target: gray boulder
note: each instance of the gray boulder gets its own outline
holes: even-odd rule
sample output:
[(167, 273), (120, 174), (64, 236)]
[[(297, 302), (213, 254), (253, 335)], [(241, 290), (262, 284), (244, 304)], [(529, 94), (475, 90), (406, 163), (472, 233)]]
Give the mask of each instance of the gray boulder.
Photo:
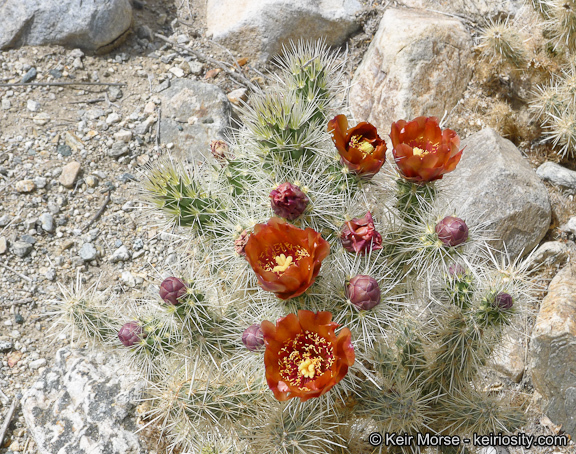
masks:
[(533, 330), (529, 354), (532, 379), (535, 388), (543, 397), (546, 403), (543, 409), (546, 414), (555, 424), (562, 425), (562, 429), (572, 436), (576, 436), (576, 269), (569, 264), (559, 272), (550, 284), (547, 296), (542, 301), (537, 319)]
[(349, 35), (359, 27), (356, 16), (362, 9), (361, 3), (355, 0), (207, 0), (207, 36), (239, 52), (244, 56), (265, 61), (281, 52), (283, 45), (289, 44), (290, 40), (306, 39), (312, 41), (323, 38), (329, 46), (341, 44)]
[(134, 414), (135, 406), (144, 387), (142, 382), (134, 383), (122, 368), (118, 374), (119, 363), (109, 355), (102, 354), (91, 356), (82, 351), (71, 351), (66, 348), (57, 351), (54, 366), (46, 369), (35, 384), (24, 394), (22, 402), (22, 411), (29, 430), (41, 454), (69, 453), (82, 454), (94, 453), (111, 454), (142, 454), (146, 452), (135, 432), (138, 428)]
[(486, 18), (493, 18), (497, 16), (501, 16), (515, 15), (526, 2), (523, 0), (402, 0), (402, 3), (409, 7), (430, 9), (445, 12), (451, 14), (459, 14), (477, 20), (486, 20)]
[(132, 8), (130, 0), (101, 0), (97, 1), (73, 0), (0, 0), (0, 49), (4, 49), (27, 45), (46, 45), (59, 44), (68, 47), (79, 48), (95, 51), (102, 50), (111, 45), (129, 29), (132, 23)]
[(485, 222), (492, 231), (493, 245), (498, 248), (502, 248), (504, 243), (512, 258), (527, 253), (537, 246), (549, 228), (551, 216), (551, 209), (547, 189), (517, 148), (509, 141), (500, 137), (496, 131), (489, 127), (467, 138), (462, 143), (463, 150), (462, 158), (455, 171), (445, 175), (440, 185), (446, 189), (453, 204), (466, 219), (466, 212), (470, 220)]
[(199, 158), (210, 153), (210, 141), (217, 139), (223, 139), (226, 130), (230, 124), (231, 106), (224, 92), (219, 88), (210, 84), (184, 79), (178, 79), (172, 82), (171, 86), (159, 95), (162, 101), (162, 113), (160, 127), (160, 137), (163, 143), (173, 143), (176, 150), (185, 151), (189, 157)]
[(461, 98), (471, 77), (472, 40), (462, 23), (458, 20), (447, 16), (420, 10), (391, 8), (386, 10), (379, 28), (355, 74), (349, 96), (351, 110), (357, 120), (368, 121), (376, 126), (383, 135), (389, 133), (392, 122), (402, 119), (410, 120), (421, 115), (442, 117), (446, 111), (450, 111)]
[(576, 193), (576, 172), (568, 169), (554, 162), (546, 162), (539, 166), (536, 172), (541, 179), (559, 187), (570, 193)]

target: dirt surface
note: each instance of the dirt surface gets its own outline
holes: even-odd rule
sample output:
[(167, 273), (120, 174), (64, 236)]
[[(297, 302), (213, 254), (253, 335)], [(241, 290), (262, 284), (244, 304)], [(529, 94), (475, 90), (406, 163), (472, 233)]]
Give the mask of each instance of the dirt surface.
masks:
[[(158, 232), (155, 219), (143, 220), (138, 214), (138, 182), (145, 167), (169, 151), (170, 146), (156, 138), (157, 122), (145, 134), (135, 135), (126, 144), (129, 152), (119, 157), (110, 156), (108, 150), (119, 140), (121, 130), (132, 131), (150, 115), (159, 113), (159, 100), (155, 90), (163, 81), (177, 77), (171, 68), (187, 68), (184, 56), (159, 39), (145, 39), (145, 25), (152, 32), (175, 38), (217, 60), (231, 62), (244, 57), (210, 42), (205, 35), (205, 9), (189, 1), (135, 1), (135, 30), (119, 48), (104, 56), (89, 55), (60, 47), (32, 47), (0, 52), (0, 83), (17, 83), (34, 66), (38, 74), (34, 82), (91, 82), (122, 83), (122, 86), (82, 85), (37, 87), (29, 86), (0, 87), (0, 99), (8, 100), (0, 110), (0, 340), (12, 341), (13, 347), (0, 354), (0, 415), (5, 415), (14, 396), (28, 388), (51, 362), (56, 350), (71, 340), (48, 329), (53, 323), (50, 301), (60, 297), (60, 286), (71, 287), (79, 273), (86, 288), (100, 279), (99, 288), (111, 287), (119, 298), (138, 298), (150, 284), (157, 283), (158, 272), (174, 252), (169, 237)], [(474, 100), (475, 110), (465, 103), (452, 113), (448, 124), (464, 137), (486, 126), (485, 113), (500, 95), (487, 89), (476, 77), (464, 97)], [(361, 18), (362, 27), (341, 49), (348, 50), (346, 71), (350, 80), (369, 44), (386, 6), (393, 6), (395, 2), (368, 2)], [(555, 428), (543, 420), (528, 377), (519, 386), (493, 376), (489, 380), (520, 393), (530, 407), (530, 419), (525, 431), (532, 434), (553, 433)], [(0, 453), (37, 453), (33, 440), (28, 435), (21, 413), (17, 410)], [(213, 83), (228, 93), (242, 86), (211, 64), (201, 61), (198, 74), (187, 73), (184, 77)], [(548, 146), (541, 146), (527, 134), (514, 141), (535, 167), (546, 160), (557, 160)], [(573, 199), (550, 186), (555, 218), (552, 227), (556, 227), (576, 213)], [(264, 85), (273, 65), (249, 62), (242, 68), (246, 77)], [(59, 183), (63, 168), (72, 161), (80, 163), (80, 171), (71, 189)], [(2, 253), (2, 237), (12, 244), (21, 241), (34, 244), (27, 254), (19, 257), (12, 246)], [(576, 453), (573, 445), (568, 448), (533, 449), (535, 453)], [(88, 261), (80, 255), (84, 243), (90, 243), (97, 252)], [(124, 245), (130, 258), (113, 263), (110, 257)], [(53, 233), (41, 229), (44, 213), (50, 213), (54, 227)], [(27, 180), (33, 181), (34, 190), (20, 192), (17, 184)], [(163, 450), (151, 434), (149, 440), (151, 452)], [(552, 229), (548, 239), (558, 237), (557, 231)]]

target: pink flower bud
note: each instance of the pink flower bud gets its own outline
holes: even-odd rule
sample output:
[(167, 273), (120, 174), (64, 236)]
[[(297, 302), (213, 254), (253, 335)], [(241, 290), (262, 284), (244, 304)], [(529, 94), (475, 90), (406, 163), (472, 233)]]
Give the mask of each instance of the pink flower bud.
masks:
[(215, 159), (221, 163), (221, 164), (225, 164), (230, 157), (229, 154), (229, 147), (227, 143), (221, 140), (214, 140), (210, 142), (211, 153)]
[(272, 209), (276, 215), (289, 220), (293, 220), (299, 217), (305, 210), (308, 205), (309, 201), (308, 197), (306, 195), (299, 187), (288, 182), (286, 182), (278, 186), (278, 188), (271, 191), (270, 196)]
[(167, 277), (162, 283), (160, 287), (159, 293), (161, 298), (168, 304), (177, 305), (181, 303), (180, 298), (187, 293), (187, 286), (181, 279), (174, 277)]
[(464, 220), (453, 216), (448, 216), (443, 219), (436, 225), (435, 230), (440, 241), (446, 246), (450, 246), (452, 247), (457, 246), (465, 242), (468, 238), (468, 228)]
[(260, 349), (264, 344), (263, 333), (261, 329), (260, 324), (253, 324), (245, 330), (242, 336), (242, 341), (248, 350), (252, 351), (256, 351)]
[(363, 218), (355, 218), (345, 223), (342, 229), (340, 238), (343, 246), (347, 251), (357, 253), (364, 254), (372, 250), (377, 250), (382, 248), (382, 237), (375, 229), (373, 219), (369, 210)]
[(249, 233), (245, 230), (243, 230), (243, 231), (239, 237), (234, 241), (234, 246), (235, 252), (239, 254), (241, 256), (246, 257), (245, 247), (247, 243), (249, 238)]
[(141, 325), (136, 321), (132, 321), (123, 325), (118, 333), (118, 337), (124, 346), (130, 347), (140, 342), (140, 340), (144, 337), (143, 334)]
[(358, 308), (362, 310), (370, 310), (379, 304), (381, 300), (381, 291), (376, 280), (370, 276), (364, 275), (357, 275), (351, 279), (346, 287), (346, 296), (350, 301), (353, 304)]

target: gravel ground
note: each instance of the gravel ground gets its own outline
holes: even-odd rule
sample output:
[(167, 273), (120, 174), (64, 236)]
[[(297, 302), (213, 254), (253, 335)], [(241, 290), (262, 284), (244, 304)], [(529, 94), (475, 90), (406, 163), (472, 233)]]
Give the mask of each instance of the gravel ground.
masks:
[[(57, 349), (69, 343), (65, 335), (51, 330), (50, 301), (60, 297), (59, 285), (70, 287), (79, 272), (86, 287), (98, 281), (101, 289), (109, 287), (122, 298), (137, 297), (157, 280), (157, 271), (174, 258), (169, 236), (158, 232), (155, 219), (143, 219), (138, 214), (138, 184), (143, 168), (167, 152), (172, 146), (156, 140), (156, 123), (144, 127), (148, 118), (160, 110), (156, 87), (167, 79), (174, 79), (184, 67), (185, 77), (215, 83), (227, 93), (241, 87), (209, 64), (198, 62), (194, 74), (183, 57), (161, 41), (143, 39), (148, 30), (178, 39), (219, 60), (230, 61), (232, 55), (207, 40), (204, 34), (204, 12), (185, 1), (180, 5), (154, 0), (136, 10), (136, 32), (117, 50), (105, 56), (93, 56), (60, 47), (24, 48), (0, 53), (0, 82), (18, 82), (36, 71), (34, 82), (123, 82), (123, 86), (82, 85), (54, 87), (0, 87), (0, 272), (0, 414), (5, 415), (13, 397), (27, 389), (51, 362)], [(371, 3), (363, 17), (364, 29), (349, 40), (347, 70), (350, 76), (358, 65), (383, 12), (380, 5)], [(28, 436), (21, 413), (16, 412), (4, 446), (0, 446), (0, 454), (8, 452), (35, 453), (34, 443)], [(542, 420), (535, 405), (532, 418), (526, 430), (533, 434), (554, 432)], [(563, 217), (575, 214), (573, 201), (557, 195)], [(265, 73), (272, 66), (248, 63), (248, 77), (258, 77), (256, 70)], [(576, 452), (574, 446), (531, 451), (567, 453)], [(522, 391), (531, 397), (531, 388), (525, 384)]]

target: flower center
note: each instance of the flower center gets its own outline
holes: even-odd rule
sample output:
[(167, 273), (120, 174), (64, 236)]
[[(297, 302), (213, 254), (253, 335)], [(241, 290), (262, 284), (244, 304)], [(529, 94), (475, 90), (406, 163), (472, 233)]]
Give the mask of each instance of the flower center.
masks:
[(297, 265), (302, 258), (310, 256), (309, 252), (301, 246), (287, 243), (276, 243), (268, 248), (268, 250), (261, 253), (259, 257), (259, 264), (265, 271), (272, 272), (280, 275), (286, 271), (291, 265)]
[(330, 342), (316, 333), (305, 331), (286, 341), (279, 353), (279, 359), (280, 373), (282, 380), (305, 391), (306, 389), (306, 384), (331, 368), (334, 362), (334, 349)]
[(272, 271), (276, 273), (277, 272), (283, 272), (292, 264), (293, 258), (294, 257), (290, 256), (286, 257), (285, 254), (282, 254), (279, 256), (274, 257), (278, 265), (274, 267)]
[(354, 135), (351, 139), (348, 146), (358, 149), (362, 153), (365, 158), (368, 154), (373, 154), (374, 148), (371, 144), (367, 139), (360, 135)]
[(413, 150), (413, 155), (419, 156), (421, 157), (425, 156), (431, 152), (425, 150), (418, 147), (414, 147)]

